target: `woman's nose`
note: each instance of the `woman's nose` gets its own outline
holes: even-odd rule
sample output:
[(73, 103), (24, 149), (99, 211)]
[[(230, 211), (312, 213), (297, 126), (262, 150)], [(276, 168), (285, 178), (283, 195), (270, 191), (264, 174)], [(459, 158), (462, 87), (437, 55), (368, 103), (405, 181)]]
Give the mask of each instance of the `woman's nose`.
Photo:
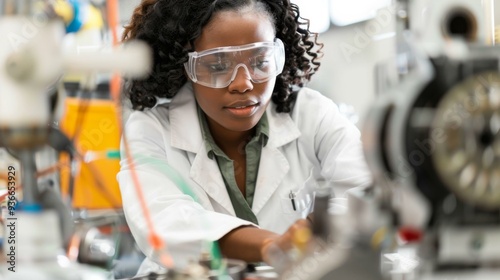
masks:
[(242, 93), (253, 90), (253, 84), (251, 80), (250, 74), (246, 66), (242, 65), (237, 65), (237, 66), (234, 71), (236, 71), (232, 74), (234, 75), (232, 80), (228, 87), (231, 92), (237, 92)]

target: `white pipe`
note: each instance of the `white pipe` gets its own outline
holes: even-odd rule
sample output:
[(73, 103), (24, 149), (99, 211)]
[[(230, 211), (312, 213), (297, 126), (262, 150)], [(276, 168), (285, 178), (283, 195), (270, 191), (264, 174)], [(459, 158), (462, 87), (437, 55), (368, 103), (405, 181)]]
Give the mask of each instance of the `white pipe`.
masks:
[(152, 59), (149, 48), (146, 44), (137, 42), (129, 42), (125, 47), (109, 51), (98, 51), (74, 53), (68, 53), (64, 55), (64, 69), (71, 73), (89, 74), (90, 73), (99, 73), (120, 72), (123, 76), (132, 77), (144, 77), (151, 71)]
[(482, 0), (482, 2), (485, 18), (485, 23), (486, 43), (489, 45), (495, 45), (495, 29), (494, 0)]

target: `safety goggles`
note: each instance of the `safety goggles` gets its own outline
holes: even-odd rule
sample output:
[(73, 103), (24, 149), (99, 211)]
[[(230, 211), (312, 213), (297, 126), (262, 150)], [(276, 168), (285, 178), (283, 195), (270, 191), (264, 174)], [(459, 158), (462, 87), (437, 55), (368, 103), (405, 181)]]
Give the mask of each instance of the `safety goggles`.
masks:
[(223, 88), (228, 86), (235, 78), (240, 67), (246, 70), (247, 74), (252, 82), (257, 83), (263, 83), (280, 74), (283, 70), (285, 58), (285, 53), (283, 44), (281, 40), (276, 38), (274, 42), (260, 42), (239, 46), (232, 46), (216, 48), (198, 52), (192, 52), (188, 53), (190, 59), (184, 65), (188, 76), (194, 82), (207, 87), (216, 88)]

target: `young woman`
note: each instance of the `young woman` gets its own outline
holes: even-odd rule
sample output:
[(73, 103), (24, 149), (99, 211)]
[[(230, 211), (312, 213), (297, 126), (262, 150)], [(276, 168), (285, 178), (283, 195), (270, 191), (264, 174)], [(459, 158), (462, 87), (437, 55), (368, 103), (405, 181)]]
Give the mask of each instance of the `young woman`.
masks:
[[(371, 177), (365, 165), (357, 128), (342, 117), (333, 102), (319, 93), (303, 86), (320, 66), (318, 60), (322, 46), (316, 43), (316, 35), (308, 31), (308, 22), (300, 18), (298, 7), (287, 0), (144, 0), (136, 9), (129, 24), (125, 29), (124, 40), (137, 39), (147, 42), (154, 52), (154, 68), (147, 79), (132, 81), (128, 88), (128, 95), (135, 110), (129, 117), (125, 131), (156, 229), (161, 233), (177, 265), (182, 265), (198, 256), (203, 240), (218, 241), (225, 257), (242, 259), (250, 262), (267, 260), (267, 248), (273, 244), (284, 250), (290, 249), (294, 232), (310, 225), (305, 218), (312, 210), (313, 188), (306, 181), (314, 170), (333, 185), (336, 196), (342, 196), (347, 189), (370, 184)], [(147, 230), (132, 183), (130, 170), (126, 160), (122, 160), (121, 170), (118, 176), (127, 220), (137, 242), (146, 255), (156, 262), (147, 241)], [(170, 166), (188, 182), (190, 195), (171, 180), (161, 165)]]

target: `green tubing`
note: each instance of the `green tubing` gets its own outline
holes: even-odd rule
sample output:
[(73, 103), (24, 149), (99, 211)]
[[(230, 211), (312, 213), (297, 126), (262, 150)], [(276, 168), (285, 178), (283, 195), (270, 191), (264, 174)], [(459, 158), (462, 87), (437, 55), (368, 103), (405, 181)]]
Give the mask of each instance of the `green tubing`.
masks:
[(120, 159), (120, 150), (107, 150), (106, 153), (106, 158), (111, 159)]
[[(167, 163), (159, 159), (144, 156), (140, 155), (135, 155), (133, 158), (135, 162), (138, 162), (150, 164), (159, 171), (167, 175), (171, 179), (174, 184), (178, 186), (183, 193), (191, 197), (194, 201), (199, 202), (196, 196), (182, 176), (173, 168)], [(219, 247), (217, 241), (206, 241), (209, 248), (207, 248), (210, 254), (211, 258), (211, 265), (212, 269), (219, 270), (226, 270), (226, 268), (223, 264), (222, 259), (222, 255)], [(204, 223), (207, 221), (204, 219), (200, 222)], [(219, 271), (222, 273), (228, 273), (225, 271)], [(208, 229), (211, 225), (206, 225)]]

